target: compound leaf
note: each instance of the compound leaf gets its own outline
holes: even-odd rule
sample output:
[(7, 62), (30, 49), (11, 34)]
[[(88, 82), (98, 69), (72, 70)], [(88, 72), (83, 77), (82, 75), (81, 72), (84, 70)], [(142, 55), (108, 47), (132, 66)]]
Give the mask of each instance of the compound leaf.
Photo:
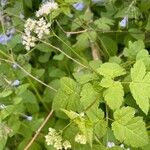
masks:
[(112, 129), (114, 132), (115, 137), (121, 142), (123, 142), (128, 145), (131, 145), (133, 147), (141, 147), (147, 144), (148, 142), (148, 136), (146, 130), (145, 124), (142, 119), (141, 117), (134, 117), (135, 112), (133, 108), (129, 107), (124, 107), (118, 110), (114, 113), (114, 117), (115, 121), (112, 124)]
[(149, 71), (146, 75), (146, 68), (143, 62), (141, 61), (137, 61), (134, 65), (134, 66), (131, 70), (131, 74), (132, 82), (130, 84), (130, 89), (133, 96), (136, 102), (145, 114), (147, 114), (149, 109), (149, 105), (150, 91), (150, 73)]

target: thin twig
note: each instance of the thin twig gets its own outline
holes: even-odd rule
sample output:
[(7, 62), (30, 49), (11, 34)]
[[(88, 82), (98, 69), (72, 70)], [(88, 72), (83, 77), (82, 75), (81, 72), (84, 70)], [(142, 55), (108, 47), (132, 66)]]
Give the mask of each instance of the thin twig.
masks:
[(42, 81), (35, 77), (27, 71), (17, 63), (13, 61), (1, 58), (0, 59), (2, 61), (7, 62), (13, 64), (17, 64), (15, 65), (19, 68), (25, 73), (33, 79), (38, 82), (52, 90), (56, 92), (58, 91), (54, 88), (50, 86)]
[(53, 111), (52, 109), (41, 125), (38, 129), (35, 134), (27, 145), (24, 149), (24, 150), (28, 150), (31, 146), (38, 136), (42, 129), (48, 121), (53, 113)]

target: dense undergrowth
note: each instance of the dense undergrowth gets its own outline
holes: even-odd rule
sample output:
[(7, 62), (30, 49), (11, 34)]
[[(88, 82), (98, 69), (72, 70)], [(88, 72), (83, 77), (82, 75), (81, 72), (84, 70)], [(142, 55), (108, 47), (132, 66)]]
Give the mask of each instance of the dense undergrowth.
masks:
[(1, 26), (0, 43), (0, 150), (57, 150), (55, 149), (87, 150), (150, 150), (150, 100), (150, 58), (149, 54), (150, 46), (150, 0), (58, 0), (54, 1), (30, 0), (1, 0), (0, 15)]

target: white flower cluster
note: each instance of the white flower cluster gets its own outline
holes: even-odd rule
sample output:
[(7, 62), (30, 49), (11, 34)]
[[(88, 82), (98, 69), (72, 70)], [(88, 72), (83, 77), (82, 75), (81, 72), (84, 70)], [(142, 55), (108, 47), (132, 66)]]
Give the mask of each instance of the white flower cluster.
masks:
[(22, 37), (23, 43), (22, 41), (23, 45), (25, 45), (26, 50), (30, 50), (33, 46), (34, 47), (37, 40), (36, 37), (40, 38), (39, 39), (43, 38), (43, 36), (49, 34), (50, 31), (49, 30), (50, 24), (45, 21), (44, 18), (40, 18), (39, 20), (34, 20), (29, 18), (29, 20), (28, 18), (24, 26), (25, 27), (24, 31), (25, 33)]
[[(115, 147), (116, 146), (114, 142), (107, 142), (107, 147), (110, 148)], [(124, 146), (124, 144), (121, 144), (120, 147), (124, 149), (129, 150), (131, 149), (129, 148), (126, 149)]]
[(48, 2), (43, 3), (39, 9), (36, 13), (37, 18), (38, 17), (50, 14), (52, 11), (58, 8), (58, 4), (56, 2), (52, 1), (48, 1)]
[(78, 133), (75, 137), (75, 142), (82, 144), (86, 144), (86, 139), (85, 135)]
[(49, 23), (45, 23), (47, 22), (42, 18), (40, 18), (37, 22), (36, 29), (35, 27), (35, 32), (40, 40), (42, 38), (44, 34), (48, 35), (50, 33), (49, 29), (50, 25)]
[(49, 131), (47, 135), (45, 136), (47, 145), (53, 145), (55, 149), (56, 148), (58, 150), (62, 150), (63, 149), (68, 150), (66, 149), (71, 149), (71, 143), (70, 142), (66, 140), (67, 141), (63, 141), (62, 136), (58, 133), (57, 133), (55, 129), (51, 128), (49, 128)]

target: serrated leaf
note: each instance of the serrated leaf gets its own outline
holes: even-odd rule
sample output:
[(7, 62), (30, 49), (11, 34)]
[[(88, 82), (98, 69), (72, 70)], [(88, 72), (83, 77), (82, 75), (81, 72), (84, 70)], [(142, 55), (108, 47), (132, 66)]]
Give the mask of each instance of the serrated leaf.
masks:
[(78, 72), (80, 73), (75, 73), (73, 74), (75, 78), (77, 81), (78, 82), (82, 84), (84, 84), (88, 82), (99, 78), (98, 77), (96, 74), (92, 73), (88, 73), (84, 74), (86, 73), (82, 73)]
[(92, 104), (97, 106), (97, 108), (99, 104), (99, 100), (100, 96), (98, 92), (96, 92), (92, 85), (93, 84), (88, 83), (86, 84), (82, 87), (81, 95), (81, 99), (80, 99), (82, 106), (83, 104), (84, 109), (86, 109), (92, 105)]
[(124, 52), (123, 50), (124, 56), (125, 56), (129, 58), (130, 59), (135, 59), (138, 52), (144, 49), (145, 48), (144, 43), (143, 41), (139, 40), (134, 42), (129, 41), (129, 43), (128, 48), (124, 48)]
[(134, 66), (131, 70), (131, 74), (132, 82), (130, 84), (130, 89), (133, 96), (136, 102), (145, 114), (147, 114), (149, 109), (149, 105), (150, 91), (150, 73), (149, 71), (146, 75), (146, 68), (143, 62), (141, 61), (137, 61), (134, 65)]
[(76, 82), (73, 79), (65, 77), (60, 80), (60, 88), (57, 93), (53, 101), (52, 108), (56, 111), (58, 112), (59, 117), (63, 117), (64, 119), (64, 115), (58, 110), (63, 109), (75, 111), (79, 111), (80, 107), (81, 109), (80, 102), (80, 98), (79, 93), (80, 89)]
[(101, 75), (105, 77), (112, 78), (114, 78), (125, 74), (126, 73), (124, 68), (122, 68), (119, 64), (115, 63), (105, 63), (103, 64), (102, 64), (100, 68), (97, 69), (97, 72)]
[(146, 130), (145, 124), (142, 119), (141, 117), (134, 117), (134, 113), (135, 113), (134, 109), (130, 107), (124, 107), (118, 110), (114, 113), (114, 117), (115, 121), (112, 124), (112, 129), (114, 132), (115, 137), (121, 142), (123, 142), (128, 145), (131, 145), (133, 147), (141, 147), (147, 144), (148, 142), (148, 136)]
[(142, 50), (138, 52), (136, 58), (136, 60), (142, 60), (145, 65), (147, 69), (149, 69), (150, 63), (150, 58), (149, 54), (147, 50)]
[(115, 22), (111, 19), (104, 17), (101, 18), (96, 20), (95, 19), (94, 23), (97, 27), (98, 29), (105, 30), (110, 30), (110, 25), (111, 27), (114, 23)]
[(103, 78), (101, 81), (100, 85), (103, 87), (107, 88), (111, 86), (112, 85), (114, 81), (110, 78)]
[(103, 95), (105, 100), (111, 109), (114, 109), (112, 110), (119, 108), (121, 106), (124, 99), (123, 98), (124, 94), (123, 87), (120, 82), (114, 82), (111, 86), (104, 91)]

